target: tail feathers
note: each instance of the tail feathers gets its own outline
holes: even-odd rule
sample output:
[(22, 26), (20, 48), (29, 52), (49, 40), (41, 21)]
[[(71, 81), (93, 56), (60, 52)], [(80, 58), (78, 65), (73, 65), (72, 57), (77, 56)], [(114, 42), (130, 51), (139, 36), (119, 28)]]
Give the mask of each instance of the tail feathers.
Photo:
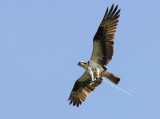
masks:
[(105, 71), (103, 74), (103, 76), (109, 79), (109, 80), (115, 84), (118, 84), (120, 82), (120, 78), (109, 72)]

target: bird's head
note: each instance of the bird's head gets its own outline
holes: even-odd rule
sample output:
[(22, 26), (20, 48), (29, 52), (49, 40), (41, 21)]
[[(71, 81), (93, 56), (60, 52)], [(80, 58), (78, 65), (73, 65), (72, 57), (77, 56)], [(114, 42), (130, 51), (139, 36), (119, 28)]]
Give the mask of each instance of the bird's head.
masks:
[(79, 66), (84, 68), (87, 69), (87, 67), (88, 63), (86, 62), (80, 62), (76, 65), (80, 65)]

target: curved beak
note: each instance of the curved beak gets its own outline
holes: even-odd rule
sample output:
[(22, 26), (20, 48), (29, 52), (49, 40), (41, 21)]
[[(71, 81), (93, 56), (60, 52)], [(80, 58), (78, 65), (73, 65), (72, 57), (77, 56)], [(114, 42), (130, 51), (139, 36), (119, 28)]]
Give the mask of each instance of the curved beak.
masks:
[(79, 61), (77, 65), (81, 66), (80, 65), (80, 63)]

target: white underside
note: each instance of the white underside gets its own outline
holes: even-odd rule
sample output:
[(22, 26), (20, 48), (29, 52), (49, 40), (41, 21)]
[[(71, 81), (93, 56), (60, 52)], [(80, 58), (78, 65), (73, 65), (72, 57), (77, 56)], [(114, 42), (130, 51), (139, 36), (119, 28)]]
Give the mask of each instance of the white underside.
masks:
[[(88, 69), (87, 69), (91, 76), (92, 81), (95, 81), (97, 76), (100, 76), (101, 72), (103, 72), (104, 71), (102, 67), (98, 64), (92, 61), (90, 61), (89, 64)], [(95, 73), (98, 75), (94, 76), (94, 74)]]

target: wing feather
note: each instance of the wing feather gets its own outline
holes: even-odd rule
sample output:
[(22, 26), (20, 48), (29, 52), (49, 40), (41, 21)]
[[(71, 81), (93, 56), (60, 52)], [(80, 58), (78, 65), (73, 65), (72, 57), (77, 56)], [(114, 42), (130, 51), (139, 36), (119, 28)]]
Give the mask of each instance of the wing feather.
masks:
[(93, 45), (93, 50), (92, 55), (90, 61), (93, 61), (101, 64), (102, 66), (107, 65), (112, 58), (113, 54), (114, 40), (114, 38), (116, 31), (117, 26), (119, 21), (118, 19), (120, 15), (119, 14), (120, 12), (120, 8), (118, 11), (118, 4), (114, 9), (114, 4), (113, 4), (110, 9), (110, 10), (107, 8), (106, 12), (100, 25), (94, 37), (93, 42), (94, 40)]
[(76, 104), (77, 108), (82, 102), (83, 100), (84, 102), (87, 97), (91, 92), (91, 91), (95, 91), (94, 90), (97, 86), (101, 84), (102, 80), (103, 79), (96, 79), (96, 80), (92, 82), (90, 75), (86, 70), (85, 73), (76, 81), (72, 90), (70, 96), (68, 100), (70, 100), (70, 103), (68, 104), (72, 104), (72, 102), (74, 107)]

